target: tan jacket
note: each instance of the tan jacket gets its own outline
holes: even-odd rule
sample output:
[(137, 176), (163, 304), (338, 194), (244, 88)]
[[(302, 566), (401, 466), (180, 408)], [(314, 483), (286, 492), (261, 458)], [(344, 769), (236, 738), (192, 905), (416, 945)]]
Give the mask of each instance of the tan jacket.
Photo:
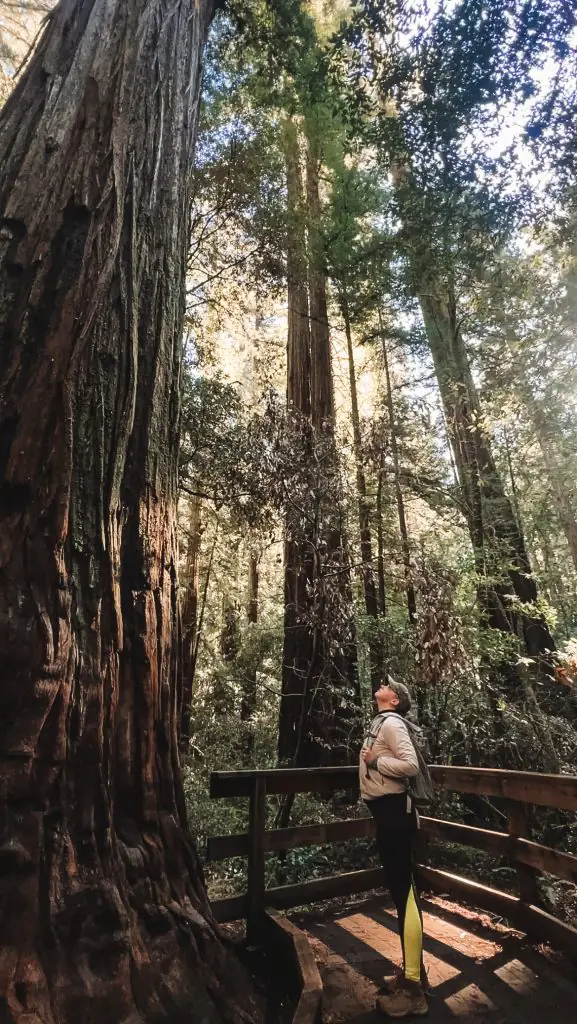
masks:
[(373, 720), (364, 741), (364, 746), (372, 749), (377, 760), (377, 768), (369, 769), (364, 760), (360, 757), (359, 772), (361, 799), (370, 800), (388, 794), (405, 792), (405, 778), (417, 775), (419, 768), (417, 757), (408, 729), (401, 717), (392, 713), (383, 719), (379, 713)]

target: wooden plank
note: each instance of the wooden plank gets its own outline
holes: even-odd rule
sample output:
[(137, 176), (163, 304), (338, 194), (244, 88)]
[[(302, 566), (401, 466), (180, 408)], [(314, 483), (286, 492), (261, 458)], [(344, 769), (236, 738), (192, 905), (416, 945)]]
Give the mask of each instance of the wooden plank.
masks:
[(290, 981), (292, 990), (296, 989), (298, 998), (292, 1024), (320, 1024), (322, 1013), (322, 1001), (323, 985), (310, 944), (304, 932), (291, 922), (267, 908), (263, 917), (263, 938), (267, 943), (277, 947), (283, 959), (283, 977), (287, 977), (287, 964), (293, 977)]
[(271, 851), (292, 849), (299, 846), (320, 845), (333, 842), (344, 841), (354, 838), (364, 838), (373, 836), (375, 831), (374, 822), (372, 816), (354, 819), (346, 819), (335, 822), (308, 825), (282, 829), (272, 830), (266, 833), (266, 848)]
[[(384, 875), (381, 868), (361, 870), (334, 876), (327, 876), (309, 881), (272, 888), (265, 891), (265, 904), (276, 909), (288, 909), (322, 900), (364, 892), (384, 886)], [(215, 901), (211, 905), (216, 918), (222, 923), (227, 920), (235, 920), (243, 917), (247, 906), (247, 897), (245, 893), (244, 896)]]
[(250, 796), (253, 779), (259, 777), (265, 779), (268, 794), (279, 794), (309, 792), (329, 792), (339, 789), (358, 789), (358, 766), (338, 768), (302, 768), (236, 771), (218, 771), (210, 774), (210, 797), (233, 797)]
[[(241, 856), (247, 857), (249, 852), (249, 833), (234, 833), (227, 835), (222, 835), (209, 837), (207, 841), (206, 854), (207, 861), (212, 862), (224, 860), (232, 857)], [(266, 831), (265, 833), (265, 844), (266, 842)]]
[(421, 828), (427, 835), (438, 839), (472, 847), (503, 856), (511, 855), (511, 840), (507, 833), (503, 833), (427, 817), (421, 817)]
[(503, 916), (513, 919), (517, 906), (521, 902), (518, 897), (488, 887), (475, 882), (447, 872), (421, 865), (417, 865), (416, 874), (420, 884), (439, 893), (446, 893), (461, 900)]
[(421, 816), (421, 829), (429, 836), (446, 841), (474, 847), (499, 856), (507, 856), (521, 864), (530, 866), (534, 869), (577, 884), (577, 856), (554, 849), (524, 838), (516, 838), (507, 834)]
[[(559, 851), (525, 839), (512, 839), (508, 834), (428, 817), (421, 817), (421, 827), (426, 836), (472, 847), (500, 856), (508, 856), (519, 862), (562, 879), (577, 883), (577, 856)], [(372, 818), (359, 818), (326, 824), (265, 831), (264, 840), (266, 853), (299, 846), (314, 845), (348, 839), (371, 837), (374, 833), (374, 823)], [(236, 856), (249, 856), (249, 833), (210, 837), (207, 844), (207, 856), (209, 861), (217, 861)]]
[(309, 881), (268, 889), (265, 894), (266, 904), (278, 909), (287, 909), (326, 899), (364, 892), (384, 886), (384, 876), (381, 868), (371, 868), (347, 873), (335, 876), (327, 876)]
[[(373, 818), (359, 818), (324, 824), (312, 825), (266, 831), (264, 836), (265, 852), (273, 852), (300, 846), (317, 845), (354, 838), (364, 838), (374, 836), (375, 830)], [(427, 836), (476, 848), (504, 856), (513, 856), (510, 837), (506, 834), (433, 818), (421, 817), (421, 829)], [(249, 833), (237, 833), (229, 835), (210, 837), (207, 843), (207, 860), (216, 861), (238, 856), (249, 856)]]
[(249, 838), (248, 833), (233, 833), (229, 836), (210, 836), (206, 842), (206, 859), (211, 862), (218, 860), (227, 860), (231, 857), (248, 857)]
[(512, 801), (507, 804), (508, 826), (508, 832), (512, 839), (513, 858), (516, 868), (520, 896), (522, 901), (530, 904), (539, 905), (541, 902), (535, 869), (521, 861), (515, 856), (517, 848), (516, 840), (521, 838), (530, 840), (531, 834), (527, 808), (524, 804)]
[(248, 886), (248, 928), (249, 940), (251, 929), (258, 927), (258, 921), (264, 910), (265, 872), (265, 855), (264, 840), (266, 820), (266, 779), (256, 777), (253, 781), (253, 790), (250, 797), (249, 816)]
[[(301, 846), (319, 845), (356, 838), (362, 838), (374, 835), (374, 823), (372, 818), (348, 819), (331, 823), (317, 824), (265, 831), (264, 837), (265, 851), (272, 852), (290, 849)], [(248, 833), (232, 834), (233, 835), (210, 837), (207, 843), (207, 857), (209, 861), (223, 860), (235, 856), (247, 856), (249, 847)]]
[(542, 939), (563, 950), (569, 955), (572, 960), (577, 961), (577, 929), (554, 917), (539, 907), (533, 906), (520, 902), (518, 921), (526, 932), (538, 936)]
[[(508, 798), (513, 800), (577, 812), (577, 776), (508, 771), (503, 769), (488, 769), (437, 765), (430, 768), (436, 786), (445, 790)], [(211, 773), (210, 792), (212, 797), (249, 796), (254, 778), (265, 778), (268, 793), (279, 794), (294, 792), (328, 792), (338, 789), (358, 789), (358, 770), (357, 766), (340, 768), (276, 769), (258, 771), (218, 772)]]
[[(517, 897), (449, 873), (417, 864), (416, 872), (419, 884), (438, 893), (446, 893), (461, 901), (503, 916), (522, 929), (564, 950), (573, 958), (577, 959), (577, 930), (550, 915), (540, 908), (525, 903)], [(309, 882), (279, 887), (265, 891), (265, 904), (281, 910), (329, 898), (364, 892), (385, 885), (382, 869), (368, 869), (338, 876), (318, 879)], [(211, 908), (216, 920), (222, 923), (243, 918), (247, 910), (247, 895), (238, 896), (211, 902)], [(538, 845), (525, 840), (518, 840), (519, 845), (526, 850)]]
[[(561, 852), (525, 839), (512, 840), (505, 834), (422, 817), (421, 822), (426, 834), (463, 845), (468, 845), (500, 855), (508, 855), (541, 871), (577, 883), (577, 856)], [(244, 918), (247, 912), (246, 895), (214, 900), (211, 905), (216, 919), (219, 923)], [(382, 880), (372, 874), (368, 878), (369, 883), (365, 888), (366, 872), (352, 873), (358, 877), (360, 887), (354, 882), (354, 889), (347, 882), (348, 892), (362, 892), (382, 884)], [(281, 906), (287, 908), (303, 901), (303, 889), (296, 894), (297, 903), (292, 904), (284, 886), (275, 891)], [(324, 895), (318, 896), (304, 889), (305, 902), (312, 902), (317, 898), (329, 898)], [(444, 872), (438, 873), (442, 887), (446, 884)], [(217, 837), (226, 839), (241, 838), (248, 840), (248, 836), (232, 837)], [(460, 889), (464, 899), (469, 899), (470, 890), (465, 893)], [(370, 826), (372, 819), (358, 819)], [(497, 913), (505, 912), (507, 907), (502, 907)], [(301, 883), (301, 885), (315, 885), (314, 879), (312, 883)], [(265, 902), (269, 900), (265, 891)]]
[(431, 766), (431, 772), (436, 786), (447, 790), (506, 798), (522, 802), (572, 811), (577, 811), (577, 776), (547, 774), (524, 772), (515, 772), (502, 769), (489, 769), (446, 766)]
[(439, 893), (446, 893), (462, 901), (505, 917), (518, 927), (527, 932), (564, 950), (573, 958), (577, 958), (577, 929), (573, 928), (537, 907), (526, 903), (517, 897), (446, 872), (423, 866), (418, 864), (416, 873), (420, 884)]
[(240, 920), (247, 917), (247, 894), (245, 893), (237, 896), (221, 898), (216, 900), (211, 901), (210, 906), (215, 920), (220, 924), (232, 921)]
[(515, 859), (521, 863), (529, 865), (537, 870), (577, 884), (577, 856), (559, 851), (525, 839), (518, 839), (515, 844)]

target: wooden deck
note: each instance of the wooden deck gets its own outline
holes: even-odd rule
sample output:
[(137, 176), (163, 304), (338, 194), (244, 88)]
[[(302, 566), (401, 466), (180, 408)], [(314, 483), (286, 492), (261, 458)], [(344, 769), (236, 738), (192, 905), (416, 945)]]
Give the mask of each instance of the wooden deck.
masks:
[[(436, 868), (422, 842), (415, 876), (423, 888), (436, 894), (425, 902), (425, 960), (432, 988), (429, 1020), (434, 1024), (462, 1021), (471, 1024), (574, 1024), (577, 1020), (577, 928), (546, 911), (538, 882), (541, 875), (554, 875), (573, 886), (577, 881), (577, 855), (537, 843), (531, 836), (530, 806), (577, 812), (577, 777), (469, 767), (431, 766), (436, 785), (445, 791), (489, 796), (502, 811), (507, 830), (502, 832), (427, 816), (421, 818), (421, 836), (478, 849), (508, 862), (516, 871), (517, 895)], [(384, 881), (381, 869), (371, 868), (266, 889), (265, 862), (267, 853), (372, 836), (375, 827), (370, 816), (278, 829), (267, 829), (267, 795), (348, 790), (359, 780), (357, 767), (251, 770), (211, 774), (212, 797), (249, 797), (249, 832), (210, 838), (208, 845), (208, 859), (247, 856), (247, 893), (212, 903), (215, 917), (222, 922), (246, 917), (250, 943), (262, 944), (266, 908), (285, 910), (339, 898), (338, 908), (291, 918), (307, 935), (294, 939), (294, 980), (299, 998), (291, 1024), (319, 1024), (321, 1001), (324, 1007), (323, 1024), (375, 1024), (384, 1018), (375, 1010), (375, 1000), (383, 974), (391, 972), (400, 955), (395, 915), (374, 892)], [(553, 952), (537, 942), (549, 942), (571, 958), (572, 968), (561, 952)], [(345, 905), (342, 899), (372, 890), (371, 898), (356, 896)], [(296, 945), (306, 950), (306, 972)], [(513, 927), (530, 931), (534, 943)]]
[[(561, 955), (529, 941), (526, 936), (486, 913), (465, 908), (438, 896), (423, 900), (425, 932), (425, 960), (432, 989), (428, 1021), (434, 1024), (574, 1024), (577, 1019), (577, 969)], [(382, 898), (352, 899), (339, 909), (291, 916), (293, 921), (308, 935), (324, 984), (324, 1024), (381, 1024), (386, 1018), (375, 1010), (375, 999), (383, 974), (390, 973), (399, 960), (399, 943), (395, 913)]]

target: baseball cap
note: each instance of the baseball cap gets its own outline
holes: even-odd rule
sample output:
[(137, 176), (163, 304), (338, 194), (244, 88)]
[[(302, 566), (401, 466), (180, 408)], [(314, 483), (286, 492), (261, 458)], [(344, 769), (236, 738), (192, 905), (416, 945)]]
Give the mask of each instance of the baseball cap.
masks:
[(412, 699), (408, 688), (401, 682), (396, 681), (388, 672), (383, 678), (383, 684), (389, 687), (398, 697), (399, 703), (396, 710), (401, 714), (405, 715), (410, 711), (412, 704)]

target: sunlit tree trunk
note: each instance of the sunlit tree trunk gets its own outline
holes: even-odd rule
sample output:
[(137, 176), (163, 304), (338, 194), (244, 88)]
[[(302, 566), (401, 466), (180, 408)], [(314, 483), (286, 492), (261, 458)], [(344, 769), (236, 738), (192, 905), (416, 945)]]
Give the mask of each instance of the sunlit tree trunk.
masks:
[(415, 625), (417, 613), (415, 589), (412, 574), (410, 545), (405, 510), (404, 498), (402, 490), (400, 472), (400, 463), (397, 438), (397, 427), (396, 423), (386, 340), (383, 328), (382, 316), (379, 308), (379, 323), (381, 332), (383, 361), (385, 372), (387, 411), (388, 410), (394, 476), (395, 494), (396, 498), (401, 546), (405, 576), (408, 616), (411, 624)]
[(326, 270), (323, 265), (323, 244), (320, 232), (321, 208), (319, 177), (321, 157), (319, 144), (315, 136), (315, 125), (310, 125), (307, 132), (306, 175), (308, 254), (308, 274), (310, 317), (311, 363), (311, 420), (316, 430), (334, 433), (335, 417), (332, 360), (328, 314)]
[[(379, 617), (379, 607), (374, 574), (373, 551), (370, 510), (363, 459), (361, 430), (351, 320), (348, 300), (345, 290), (340, 293), (340, 307), (344, 323), (346, 336), (351, 404), (351, 416), (356, 469), (356, 484), (358, 500), (359, 534), (361, 558), (361, 572), (366, 613), (369, 618), (377, 622)], [(381, 647), (375, 635), (369, 639), (369, 651), (372, 687), (374, 691), (379, 687), (383, 668)]]
[(80, 1020), (169, 1021), (186, 1014), (213, 1024), (250, 1019), (234, 1006), (238, 993), (208, 906), (199, 859), (186, 827), (177, 742), (176, 509), (180, 354), (189, 212), (189, 175), (194, 146), (202, 50), (213, 5), (206, 0), (61, 0), (50, 19), (35, 56), (0, 115), (0, 572), (0, 747), (3, 764), (0, 802), (2, 838), (0, 991), (6, 1017), (14, 1023), (75, 1024)]
[(378, 600), (379, 614), (385, 617), (387, 610), (384, 545), (383, 512), (383, 490), (385, 482), (385, 476), (384, 457), (381, 457), (381, 464), (379, 465), (377, 487), (376, 502), (377, 536), (377, 564), (378, 586)]
[(421, 290), (419, 297), (428, 339), (435, 367), (465, 506), (467, 523), (480, 580), (479, 592), (485, 619), (488, 625), (520, 636), (530, 657), (538, 657), (554, 649), (554, 642), (545, 621), (536, 613), (518, 611), (515, 606), (516, 599), (526, 605), (536, 602), (538, 595), (523, 536), (494, 461), (457, 316), (453, 295), (432, 278)]
[(546, 471), (554, 506), (568, 547), (575, 570), (577, 571), (577, 518), (574, 505), (575, 479), (569, 479), (558, 456), (552, 436), (551, 426), (543, 410), (531, 395), (527, 404), (527, 410), (533, 422)]

